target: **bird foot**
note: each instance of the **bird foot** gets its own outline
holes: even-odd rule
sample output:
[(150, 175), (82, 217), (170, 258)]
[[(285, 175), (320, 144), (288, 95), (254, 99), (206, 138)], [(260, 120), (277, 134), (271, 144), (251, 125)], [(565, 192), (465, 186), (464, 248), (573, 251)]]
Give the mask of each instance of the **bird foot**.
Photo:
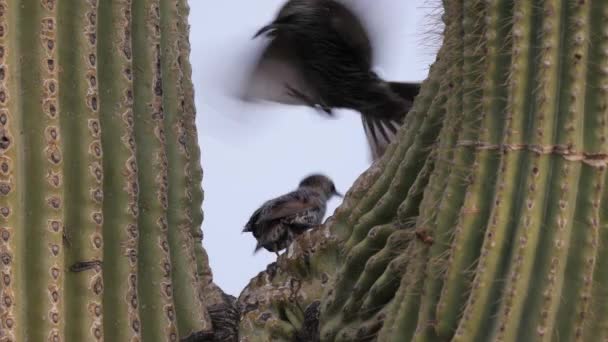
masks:
[(285, 88), (287, 89), (287, 94), (290, 96), (302, 101), (309, 106), (322, 111), (328, 115), (333, 117), (333, 113), (331, 108), (325, 104), (316, 102), (307, 95), (293, 87), (288, 84), (285, 84)]

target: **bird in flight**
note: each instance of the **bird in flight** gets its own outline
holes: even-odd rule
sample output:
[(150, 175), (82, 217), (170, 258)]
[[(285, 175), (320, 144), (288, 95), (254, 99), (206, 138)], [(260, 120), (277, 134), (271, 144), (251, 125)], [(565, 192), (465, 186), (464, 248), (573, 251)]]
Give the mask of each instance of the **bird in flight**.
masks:
[(245, 100), (261, 99), (287, 104), (306, 105), (316, 108), (329, 116), (333, 116), (332, 108), (346, 108), (360, 111), (364, 129), (374, 161), (382, 156), (386, 148), (395, 138), (396, 134), (420, 89), (420, 83), (393, 82), (385, 81), (372, 71), (372, 46), (369, 36), (358, 17), (346, 5), (334, 0), (290, 0), (280, 10), (274, 20), (257, 31), (254, 37), (266, 36), (270, 41), (257, 61), (245, 85), (243, 96)]

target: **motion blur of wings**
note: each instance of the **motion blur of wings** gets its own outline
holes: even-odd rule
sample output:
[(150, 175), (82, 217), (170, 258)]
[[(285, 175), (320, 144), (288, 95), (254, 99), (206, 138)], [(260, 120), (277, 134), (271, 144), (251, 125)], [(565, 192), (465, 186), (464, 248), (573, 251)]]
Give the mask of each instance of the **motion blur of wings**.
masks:
[[(420, 83), (385, 82), (372, 71), (375, 50), (363, 15), (359, 16), (355, 2), (328, 0), (289, 0), (279, 12), (276, 20), (257, 31), (255, 37), (266, 35), (269, 39), (255, 63), (243, 89), (242, 98), (248, 101), (263, 100), (292, 105), (305, 105), (317, 108), (332, 116), (332, 108), (348, 108), (361, 112), (364, 129), (374, 161), (382, 156), (388, 144), (394, 140), (398, 129), (402, 124), (420, 87)], [(313, 25), (308, 27), (304, 24), (312, 21)]]

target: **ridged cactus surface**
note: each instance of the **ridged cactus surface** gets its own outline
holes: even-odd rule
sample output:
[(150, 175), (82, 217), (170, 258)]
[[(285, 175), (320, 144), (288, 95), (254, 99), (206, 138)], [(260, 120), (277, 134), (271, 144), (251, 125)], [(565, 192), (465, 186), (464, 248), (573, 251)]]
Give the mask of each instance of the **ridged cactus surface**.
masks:
[(499, 0), (444, 0), (445, 40), (395, 145), (391, 145), (383, 158), (360, 177), (348, 193), (345, 202), (323, 228), (303, 236), (286, 255), (250, 283), (239, 299), (244, 312), (240, 330), (243, 341), (293, 340), (310, 333), (322, 341), (604, 341), (608, 339), (608, 187), (606, 183), (608, 156), (608, 1), (541, 0), (521, 1)]
[(173, 341), (204, 336), (212, 330), (202, 290), (211, 279), (201, 243), (201, 171), (194, 119), (193, 91), (190, 78), (187, 0), (87, 0), (69, 1), (47, 0), (0, 0), (0, 341)]
[(0, 341), (144, 341), (211, 340), (234, 340), (230, 325), (238, 323), (241, 341), (545, 341), (608, 341), (608, 172), (608, 2), (601, 0), (444, 0), (444, 42), (396, 143), (354, 183), (343, 204), (323, 227), (302, 235), (290, 249), (249, 284), (231, 311), (230, 300), (213, 283), (201, 242), (201, 169), (196, 135), (189, 52), (186, 0), (0, 0)]

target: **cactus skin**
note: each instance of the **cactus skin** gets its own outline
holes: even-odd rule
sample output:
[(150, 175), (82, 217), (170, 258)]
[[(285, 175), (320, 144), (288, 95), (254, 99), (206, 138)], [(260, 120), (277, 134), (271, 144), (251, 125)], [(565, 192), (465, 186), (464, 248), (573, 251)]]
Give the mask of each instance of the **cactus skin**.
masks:
[(200, 244), (201, 204), (202, 199), (200, 157), (194, 125), (193, 89), (190, 77), (187, 8), (185, 0), (114, 0), (110, 1), (0, 0), (0, 341), (153, 341), (204, 340), (210, 336), (212, 327), (203, 290), (213, 286), (205, 253)]
[(235, 303), (214, 284), (201, 241), (202, 203), (200, 156), (196, 134), (185, 0), (85, 0), (75, 3), (52, 0), (0, 0), (0, 341), (138, 341), (212, 341), (212, 322), (219, 323), (216, 338), (236, 340), (236, 324), (241, 341), (409, 341), (550, 340), (595, 341), (608, 340), (608, 264), (608, 140), (608, 1), (530, 0), (444, 0), (445, 41), (395, 144), (355, 182), (342, 205), (323, 227), (303, 234), (278, 261), (254, 278)]
[[(515, 1), (501, 0), (444, 0), (444, 42), (396, 143), (389, 146), (386, 154), (357, 180), (341, 205), (323, 227), (298, 239), (270, 270), (261, 273), (245, 290), (239, 299), (243, 308), (255, 301), (259, 306), (250, 305), (240, 324), (240, 336), (243, 341), (290, 340), (307, 326), (299, 313), (310, 303), (320, 300), (319, 341), (535, 341), (539, 340), (600, 341), (608, 339), (608, 314), (606, 263), (608, 252), (608, 173), (608, 2), (552, 0)], [(299, 295), (307, 299), (297, 305), (281, 292), (289, 282), (301, 282)], [(318, 286), (320, 273), (328, 282)]]

